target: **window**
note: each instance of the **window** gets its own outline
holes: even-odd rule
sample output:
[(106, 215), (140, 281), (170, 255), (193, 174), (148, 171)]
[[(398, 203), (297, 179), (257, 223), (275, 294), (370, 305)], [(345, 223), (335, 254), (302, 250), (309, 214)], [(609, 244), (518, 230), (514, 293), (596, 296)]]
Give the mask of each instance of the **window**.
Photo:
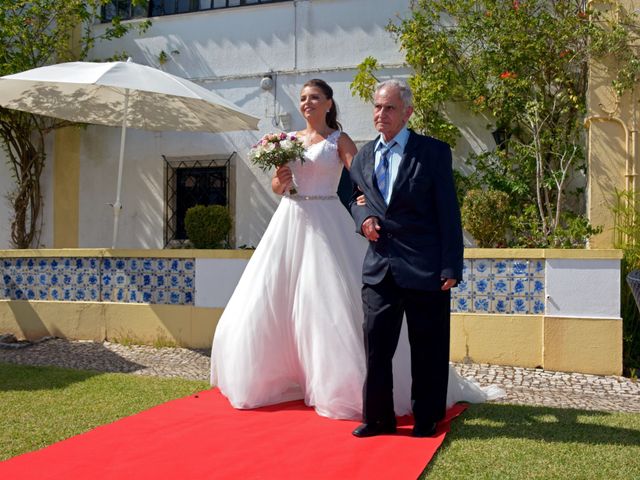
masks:
[(166, 166), (166, 180), (165, 191), (166, 205), (164, 237), (165, 246), (180, 246), (187, 238), (184, 223), (185, 216), (188, 209), (196, 205), (221, 205), (230, 207), (229, 197), (230, 173), (231, 160), (236, 153), (232, 153), (229, 157), (213, 157), (209, 156), (174, 159), (164, 158)]
[(147, 17), (147, 6), (143, 5), (133, 6), (131, 0), (113, 0), (102, 8), (102, 22), (110, 22), (113, 18), (118, 17), (122, 19), (143, 18)]
[(294, 0), (148, 0), (147, 5), (139, 6), (133, 6), (131, 0), (112, 0), (108, 4), (102, 7), (102, 22), (110, 22), (114, 17), (119, 17), (124, 20), (135, 18), (144, 18), (148, 17), (169, 15), (217, 9), (261, 4), (276, 3)]

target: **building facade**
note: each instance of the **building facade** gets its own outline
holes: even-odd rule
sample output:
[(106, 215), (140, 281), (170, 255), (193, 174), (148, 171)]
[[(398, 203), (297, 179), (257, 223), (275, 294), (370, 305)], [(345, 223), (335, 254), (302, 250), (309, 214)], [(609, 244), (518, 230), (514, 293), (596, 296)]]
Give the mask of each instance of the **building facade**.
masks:
[[(284, 1), (162, 2), (177, 11), (192, 8), (194, 12), (154, 16), (152, 27), (143, 35), (132, 33), (121, 39), (95, 45), (89, 59), (102, 60), (124, 52), (135, 62), (159, 68), (188, 79), (214, 91), (260, 119), (259, 131), (216, 134), (128, 130), (127, 135), (118, 248), (161, 248), (179, 243), (185, 232), (181, 220), (189, 201), (227, 203), (234, 219), (233, 246), (256, 246), (279, 200), (271, 191), (269, 176), (248, 162), (247, 151), (266, 132), (304, 129), (304, 122), (298, 110), (298, 97), (302, 84), (312, 78), (323, 78), (333, 86), (342, 126), (358, 144), (374, 137), (370, 105), (351, 95), (349, 88), (359, 63), (371, 54), (383, 65), (382, 78), (408, 75), (399, 47), (385, 28), (388, 23), (408, 12), (409, 0), (292, 0)], [(120, 128), (115, 127), (91, 126), (52, 133), (46, 168), (42, 180), (45, 205), (41, 247), (109, 247), (114, 216), (110, 205), (115, 199)], [(0, 177), (0, 191), (7, 195), (13, 182), (5, 172)], [(10, 248), (8, 228), (0, 231), (0, 248)], [(10, 224), (10, 210), (0, 209), (0, 225)], [(157, 1), (149, 8), (158, 13)], [(93, 26), (98, 32), (104, 25)]]
[[(259, 131), (216, 134), (128, 131), (118, 248), (162, 248), (181, 244), (185, 236), (182, 219), (187, 208), (195, 202), (227, 204), (234, 219), (234, 230), (230, 240), (231, 246), (256, 246), (279, 200), (270, 190), (269, 176), (249, 163), (246, 152), (264, 132), (297, 130), (304, 127), (297, 100), (301, 86), (310, 78), (321, 77), (333, 85), (343, 127), (359, 145), (374, 137), (370, 105), (352, 96), (349, 87), (359, 63), (371, 54), (383, 65), (379, 78), (404, 77), (410, 73), (403, 63), (403, 54), (385, 26), (408, 14), (410, 0), (154, 0), (144, 9), (130, 7), (130, 2), (115, 1), (104, 10), (105, 18), (118, 14), (131, 17), (127, 22), (138, 22), (150, 15), (153, 25), (143, 36), (132, 33), (124, 38), (96, 45), (89, 58), (100, 61), (126, 52), (133, 60), (186, 78), (216, 92), (260, 119)], [(90, 126), (82, 129), (68, 129), (51, 134), (48, 139), (48, 158), (41, 182), (44, 202), (41, 247), (109, 247), (113, 226), (113, 212), (109, 205), (115, 198), (120, 129), (116, 127)], [(612, 208), (615, 202), (615, 191), (637, 188), (637, 99), (630, 94), (621, 99), (614, 96), (607, 67), (594, 63), (590, 71), (589, 110), (586, 121), (589, 168), (586, 210), (593, 225), (602, 225), (605, 230), (590, 241), (591, 248), (611, 248), (614, 244)], [(454, 152), (454, 159), (464, 158), (469, 151), (481, 152), (495, 145), (485, 127), (491, 119), (476, 117), (451, 105), (453, 116), (464, 116), (462, 136)], [(0, 248), (10, 248), (11, 209), (5, 199), (0, 211)], [(10, 196), (14, 184), (5, 161), (0, 161), (0, 196)], [(620, 3), (631, 10), (640, 6), (638, 0), (625, 0)], [(104, 26), (99, 24), (94, 26), (98, 34)]]

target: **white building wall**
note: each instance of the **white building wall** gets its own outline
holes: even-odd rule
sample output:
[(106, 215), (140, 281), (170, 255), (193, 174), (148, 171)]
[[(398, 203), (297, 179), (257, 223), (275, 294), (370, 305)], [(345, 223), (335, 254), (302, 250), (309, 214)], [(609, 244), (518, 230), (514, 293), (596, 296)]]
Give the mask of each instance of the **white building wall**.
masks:
[(553, 316), (620, 319), (620, 260), (547, 259), (545, 277), (546, 304), (545, 309), (547, 315)]
[[(310, 78), (321, 77), (332, 85), (344, 129), (358, 142), (374, 138), (370, 106), (350, 95), (349, 86), (356, 72), (355, 68), (367, 55), (373, 55), (386, 67), (382, 75), (407, 75), (397, 44), (384, 28), (392, 18), (408, 11), (409, 0), (299, 0), (295, 1), (152, 18), (153, 25), (144, 35), (130, 34), (126, 38), (97, 45), (91, 56), (96, 59), (108, 58), (117, 52), (127, 51), (133, 61), (157, 67), (189, 79), (215, 91), (248, 112), (262, 119), (259, 131), (216, 134), (128, 131), (118, 248), (161, 248), (163, 244), (165, 201), (163, 156), (172, 157), (213, 154), (229, 155), (235, 151), (235, 213), (236, 245), (256, 246), (278, 202), (278, 197), (270, 191), (270, 176), (248, 163), (246, 152), (262, 134), (279, 129), (294, 130), (304, 128), (304, 122), (298, 111), (298, 97), (302, 84)], [(119, 139), (119, 128), (91, 126), (82, 134), (80, 205), (80, 247), (108, 247), (112, 229), (112, 212), (106, 204), (114, 201)], [(270, 92), (260, 89), (260, 79), (267, 74), (273, 75), (274, 87)], [(161, 66), (158, 59), (163, 50), (170, 60)]]
[[(165, 195), (165, 170), (162, 156), (173, 157), (238, 154), (232, 160), (235, 173), (235, 217), (236, 245), (256, 246), (279, 200), (270, 190), (270, 177), (247, 161), (247, 151), (262, 134), (279, 129), (296, 130), (304, 128), (304, 122), (298, 111), (298, 94), (304, 82), (317, 76), (332, 84), (342, 126), (358, 144), (375, 137), (370, 106), (350, 94), (349, 86), (356, 72), (355, 68), (367, 55), (375, 56), (383, 66), (378, 77), (407, 76), (410, 71), (402, 66), (403, 58), (394, 39), (385, 29), (387, 24), (408, 12), (410, 0), (297, 0), (288, 2), (216, 10), (152, 18), (153, 25), (143, 36), (133, 32), (123, 39), (98, 44), (92, 52), (90, 59), (101, 60), (126, 51), (136, 62), (156, 67), (192, 80), (210, 89), (261, 119), (258, 131), (217, 134), (166, 132), (158, 133), (128, 130), (126, 148), (118, 248), (162, 248), (164, 243)], [(89, 126), (81, 134), (79, 221), (79, 247), (110, 247), (114, 214), (108, 204), (114, 203), (120, 130), (114, 127)], [(52, 150), (51, 138), (49, 144), (49, 160), (43, 178), (45, 209), (41, 246), (51, 247), (53, 243)], [(11, 211), (6, 205), (6, 195), (14, 186), (5, 163), (0, 164), (0, 193), (3, 204), (0, 212), (0, 248), (8, 248)], [(476, 137), (470, 129), (459, 142), (455, 152), (463, 154), (489, 139)], [(260, 89), (260, 80), (267, 74), (272, 76), (275, 86), (269, 91)], [(163, 65), (159, 65), (159, 54), (164, 51), (170, 59)], [(477, 125), (485, 126), (487, 120), (478, 118)], [(98, 33), (104, 26), (96, 25)]]
[[(546, 301), (544, 314), (550, 317), (568, 317), (596, 319), (620, 319), (620, 259), (551, 258), (545, 260), (545, 285)], [(222, 308), (226, 306), (247, 264), (249, 259), (201, 259), (196, 259), (195, 294), (195, 306)], [(533, 281), (529, 279), (525, 281), (529, 288)], [(460, 294), (457, 290), (453, 292), (454, 297)]]
[[(298, 94), (304, 82), (317, 76), (332, 84), (342, 126), (358, 144), (375, 137), (370, 106), (350, 94), (349, 86), (356, 73), (355, 67), (367, 56), (374, 56), (384, 66), (377, 76), (382, 79), (397, 76), (406, 77), (411, 72), (403, 66), (403, 56), (393, 38), (385, 29), (388, 23), (408, 13), (410, 0), (296, 0), (288, 2), (232, 8), (153, 18), (151, 28), (141, 36), (134, 32), (121, 39), (98, 44), (91, 53), (90, 59), (103, 60), (126, 51), (135, 62), (156, 67), (189, 79), (217, 93), (260, 119), (259, 131), (218, 134), (167, 132), (158, 133), (128, 130), (126, 149), (118, 248), (162, 248), (164, 244), (165, 200), (165, 170), (162, 156), (173, 157), (238, 154), (232, 160), (235, 173), (234, 193), (236, 245), (256, 246), (280, 199), (270, 190), (270, 177), (247, 161), (247, 150), (265, 133), (279, 129), (296, 130), (304, 128), (304, 122), (298, 111)], [(114, 203), (120, 130), (114, 127), (90, 126), (81, 134), (79, 221), (79, 247), (110, 247), (113, 228), (113, 213), (108, 204)], [(485, 118), (471, 116), (460, 107), (451, 105), (453, 116), (463, 115), (467, 126), (454, 151), (454, 157), (461, 158), (471, 151), (478, 151), (493, 142), (484, 127), (489, 121)], [(46, 193), (45, 228), (41, 244), (46, 247), (52, 247), (52, 201), (50, 193)], [(260, 80), (267, 74), (272, 76), (275, 86), (269, 91), (260, 89)], [(8, 227), (0, 229), (0, 248), (9, 247)], [(0, 194), (9, 188), (10, 180), (0, 169)], [(8, 225), (9, 211), (0, 207), (0, 225)], [(54, 180), (46, 173), (42, 180), (46, 192)], [(162, 51), (168, 55), (168, 61), (160, 66), (159, 56)], [(104, 26), (96, 25), (98, 33)]]
[(249, 260), (250, 259), (204, 259), (196, 258), (195, 273), (195, 286), (194, 305), (198, 307), (202, 307), (225, 308), (235, 289)]

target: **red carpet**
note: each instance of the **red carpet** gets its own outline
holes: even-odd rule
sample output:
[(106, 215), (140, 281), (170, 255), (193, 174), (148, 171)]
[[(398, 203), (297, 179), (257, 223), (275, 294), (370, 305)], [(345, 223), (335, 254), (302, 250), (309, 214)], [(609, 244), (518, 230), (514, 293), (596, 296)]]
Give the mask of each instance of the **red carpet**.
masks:
[(352, 436), (351, 432), (358, 422), (329, 420), (318, 415), (299, 401), (253, 410), (234, 410), (217, 390), (209, 390), (186, 398), (175, 400), (58, 443), (44, 449), (0, 462), (0, 478), (9, 479), (182, 479), (411, 479), (417, 478), (443, 441), (451, 420), (464, 411), (466, 405), (456, 405), (448, 413), (447, 420), (439, 425), (440, 434), (433, 438), (410, 438), (411, 419), (405, 416), (399, 420), (399, 434), (361, 439)]

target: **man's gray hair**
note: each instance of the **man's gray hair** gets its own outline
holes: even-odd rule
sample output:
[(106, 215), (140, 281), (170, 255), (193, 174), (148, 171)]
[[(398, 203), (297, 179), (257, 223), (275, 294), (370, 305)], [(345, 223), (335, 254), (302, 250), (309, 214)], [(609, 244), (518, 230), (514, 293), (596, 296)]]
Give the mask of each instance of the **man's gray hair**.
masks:
[(390, 79), (384, 81), (377, 84), (375, 88), (375, 93), (376, 93), (383, 88), (397, 88), (399, 92), (405, 107), (413, 106), (413, 95), (411, 90), (409, 86), (406, 81), (399, 79)]

